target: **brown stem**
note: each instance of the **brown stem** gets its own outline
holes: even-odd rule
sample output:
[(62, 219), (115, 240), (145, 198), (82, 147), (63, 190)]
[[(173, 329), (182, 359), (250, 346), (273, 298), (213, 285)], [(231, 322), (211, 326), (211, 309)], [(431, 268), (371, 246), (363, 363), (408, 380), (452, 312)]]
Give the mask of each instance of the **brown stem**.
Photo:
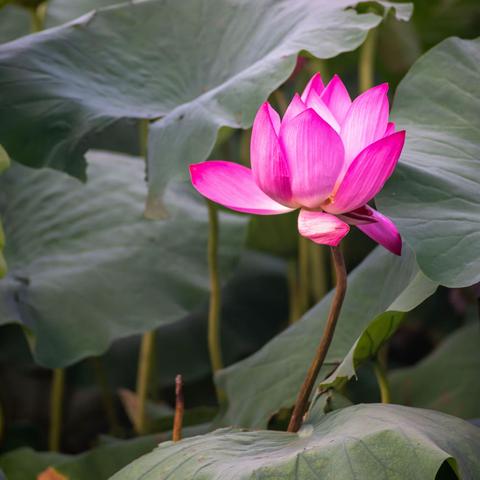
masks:
[(346, 292), (347, 284), (347, 275), (343, 255), (339, 246), (335, 247), (331, 247), (331, 251), (336, 274), (336, 291), (333, 299), (324, 331), (313, 360), (302, 386), (299, 392), (287, 431), (290, 432), (297, 432), (300, 427), (307, 408), (309, 398), (312, 391), (319, 372), (322, 366), (332, 340), (337, 322)]
[(176, 396), (175, 409), (174, 421), (173, 432), (172, 438), (174, 442), (180, 441), (182, 437), (182, 429), (184, 409), (183, 384), (182, 376), (177, 374), (175, 381), (175, 392)]

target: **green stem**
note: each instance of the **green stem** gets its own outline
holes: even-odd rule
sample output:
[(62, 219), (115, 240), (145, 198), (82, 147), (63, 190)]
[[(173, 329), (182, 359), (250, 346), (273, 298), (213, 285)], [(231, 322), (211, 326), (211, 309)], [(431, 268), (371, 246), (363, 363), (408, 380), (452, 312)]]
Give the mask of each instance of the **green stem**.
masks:
[(99, 387), (103, 405), (110, 427), (110, 432), (115, 435), (119, 434), (121, 430), (117, 417), (114, 398), (110, 385), (109, 385), (107, 376), (101, 360), (99, 357), (92, 357), (91, 362), (95, 375), (97, 383)]
[(208, 320), (208, 346), (213, 374), (223, 367), (221, 348), (220, 323), (220, 288), (218, 266), (218, 215), (216, 206), (212, 202), (207, 201), (208, 205), (209, 221), (208, 250), (208, 262), (210, 278), (210, 296)]
[[(150, 383), (152, 375), (155, 351), (155, 331), (150, 331), (143, 334), (141, 342), (137, 372), (137, 384), (136, 389), (138, 404), (136, 421), (134, 426), (137, 433), (141, 435), (147, 433), (149, 426), (148, 417), (146, 411), (146, 405), (150, 389)], [(139, 148), (141, 156), (144, 158), (146, 171), (148, 176), (148, 168), (147, 157), (148, 141), (149, 119), (141, 119), (139, 125)]]
[(31, 20), (31, 32), (36, 33), (42, 31), (44, 28), (44, 17), (45, 9), (43, 4), (36, 7), (29, 8)]
[(358, 79), (360, 92), (364, 92), (373, 86), (374, 80), (375, 55), (376, 51), (377, 30), (372, 28), (369, 32), (360, 50)]
[(152, 376), (155, 342), (155, 331), (150, 331), (143, 334), (141, 343), (138, 366), (137, 377), (137, 386), (136, 388), (138, 404), (137, 412), (137, 416), (135, 424), (135, 429), (140, 436), (149, 432), (149, 423), (146, 408), (150, 386), (150, 381)]
[(338, 247), (331, 247), (332, 258), (336, 269), (336, 275), (337, 281), (336, 288), (328, 316), (324, 331), (307, 374), (298, 394), (297, 398), (290, 420), (288, 428), (288, 432), (297, 432), (302, 424), (303, 418), (307, 408), (309, 399), (317, 378), (326, 356), (333, 337), (338, 318), (340, 313), (347, 287), (347, 275), (342, 250)]
[(300, 236), (299, 235), (298, 252), (299, 280), (299, 289), (298, 291), (301, 314), (305, 313), (308, 309), (310, 304), (309, 302), (310, 298), (309, 293), (310, 293), (309, 256), (309, 245), (310, 241), (304, 237)]
[(63, 407), (65, 384), (65, 369), (59, 368), (53, 370), (50, 401), (50, 419), (49, 442), (49, 451), (60, 451), (61, 428), (63, 415)]
[(5, 419), (2, 405), (0, 402), (0, 446), (3, 440), (5, 429)]
[(312, 295), (316, 304), (318, 302), (328, 293), (329, 287), (329, 259), (324, 255), (327, 251), (323, 246), (310, 242), (309, 248), (310, 246), (311, 284)]
[(293, 324), (295, 322), (300, 318), (302, 313), (301, 308), (299, 294), (299, 283), (298, 276), (297, 261), (293, 259), (289, 261), (288, 266), (287, 277), (289, 293), (289, 324)]
[(381, 401), (381, 403), (387, 403), (387, 404), (391, 402), (391, 394), (388, 379), (386, 374), (387, 370), (386, 365), (386, 353), (387, 351), (384, 346), (377, 354), (374, 365), (374, 370), (377, 381), (379, 386)]
[(148, 136), (149, 124), (149, 119), (141, 119), (139, 122), (139, 152), (141, 157), (145, 159), (145, 163), (147, 159)]

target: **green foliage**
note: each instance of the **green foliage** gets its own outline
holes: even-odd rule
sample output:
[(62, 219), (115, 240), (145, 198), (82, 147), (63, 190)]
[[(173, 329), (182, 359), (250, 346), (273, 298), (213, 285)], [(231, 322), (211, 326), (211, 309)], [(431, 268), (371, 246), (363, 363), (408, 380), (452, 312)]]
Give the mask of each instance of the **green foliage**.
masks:
[(376, 356), (381, 347), (391, 338), (401, 324), (405, 314), (403, 312), (410, 311), (435, 292), (437, 285), (426, 277), (422, 272), (418, 272), (407, 287), (389, 308), (388, 311), (377, 316), (367, 327), (355, 342), (341, 363), (329, 377), (320, 383), (322, 388), (331, 387), (342, 385), (351, 378), (356, 375), (356, 370), (361, 363)]
[[(81, 455), (63, 455), (22, 448), (0, 456), (0, 470), (11, 480), (30, 480), (50, 466), (70, 480), (189, 478), (270, 479), (479, 479), (480, 430), (446, 412), (465, 418), (478, 417), (478, 324), (463, 326), (419, 364), (390, 373), (393, 399), (410, 406), (431, 408), (445, 413), (391, 405), (355, 405), (332, 387), (341, 387), (397, 332), (406, 313), (432, 295), (438, 285), (467, 286), (480, 280), (479, 84), (480, 40), (448, 39), (417, 61), (396, 92), (394, 115), (397, 127), (407, 129), (407, 144), (399, 168), (377, 200), (377, 207), (396, 222), (406, 242), (400, 259), (379, 248), (349, 275), (347, 296), (332, 345), (317, 382), (324, 394), (316, 398), (299, 433), (221, 429), (209, 434), (218, 406), (208, 406), (213, 400), (205, 327), (209, 288), (206, 248), (208, 227), (206, 203), (185, 183), (189, 164), (209, 159), (216, 140), (215, 158), (238, 159), (247, 164), (247, 134), (237, 135), (235, 128), (248, 128), (260, 103), (288, 79), (283, 92), (303, 87), (308, 69), (326, 71), (343, 63), (344, 55), (328, 65), (321, 60), (358, 48), (372, 28), (388, 17), (376, 46), (387, 57), (381, 77), (398, 80), (421, 52), (452, 27), (440, 22), (434, 33), (417, 28), (449, 16), (444, 12), (470, 12), (461, 22), (468, 34), (475, 31), (475, 0), (421, 2), (413, 23), (402, 23), (412, 15), (412, 4), (404, 2), (341, 0), (149, 0), (122, 2), (109, 0), (0, 0), (0, 44), (25, 35), (35, 28), (59, 26), (0, 46), (0, 140), (15, 160), (11, 169), (9, 156), (0, 146), (0, 212), (8, 241), (0, 225), (0, 245), (11, 269), (0, 283), (0, 326), (17, 323), (26, 334), (36, 362), (47, 367), (65, 367), (89, 356), (105, 353), (105, 387), (118, 411), (118, 393), (131, 424), (137, 417), (137, 397), (129, 390), (135, 382), (139, 333), (156, 329), (155, 371), (147, 409), (151, 430), (165, 433), (128, 440), (105, 440)], [(326, 322), (332, 292), (287, 330), (272, 338), (287, 321), (286, 262), (271, 255), (296, 258), (298, 242), (296, 213), (273, 218), (244, 216), (222, 211), (220, 218), (220, 262), (222, 282), (222, 344), (226, 365), (259, 351), (219, 372), (215, 380), (227, 397), (213, 424), (265, 427), (283, 428)], [(22, 411), (23, 399), (40, 390), (34, 383), (43, 373), (14, 341), (20, 327), (2, 333), (0, 363), (0, 412)], [(82, 437), (74, 422), (83, 421), (82, 409), (88, 400), (77, 403), (70, 399), (92, 387), (103, 412), (98, 386), (91, 386), (84, 363), (68, 370), (63, 432)], [(184, 441), (170, 443), (173, 410), (172, 379), (181, 372), (185, 381)], [(141, 158), (92, 150), (98, 148), (136, 154), (139, 149), (138, 122), (148, 130), (147, 167)], [(303, 261), (303, 286), (313, 298), (313, 269)], [(300, 50), (309, 58), (303, 71), (289, 78)], [(5, 421), (7, 434), (24, 421), (22, 415)], [(352, 235), (346, 245), (349, 257), (356, 257), (357, 243)], [(46, 400), (39, 407), (42, 428), (48, 405)], [(143, 217), (147, 197), (147, 216), (165, 219), (154, 223)], [(7, 271), (0, 251), (0, 277)], [(7, 449), (19, 442), (10, 439), (1, 446)], [(352, 71), (345, 76), (353, 94)], [(131, 428), (124, 415), (120, 431)], [(312, 265), (324, 258), (308, 254)], [(42, 389), (48, 389), (48, 377), (42, 378)], [(0, 420), (0, 440), (6, 433)], [(22, 385), (19, 394), (10, 385)]]
[(480, 202), (480, 178), (478, 173), (480, 168), (480, 84), (478, 80), (480, 72), (480, 39), (468, 41), (452, 38), (443, 42), (424, 55), (413, 67), (399, 86), (396, 94), (393, 114), (398, 128), (405, 128), (407, 132), (407, 142), (399, 165), (389, 182), (377, 198), (378, 207), (396, 222), (402, 235), (415, 251), (418, 263), (423, 272), (433, 280), (447, 286), (467, 286), (480, 281), (480, 216), (478, 206)]
[[(221, 417), (220, 422), (224, 425), (232, 424), (248, 427), (265, 427), (270, 417), (282, 408), (292, 406), (324, 327), (333, 294), (329, 294), (297, 322), (272, 340), (254, 355), (220, 372), (217, 377), (218, 385), (225, 390), (228, 396), (228, 407)], [(334, 338), (319, 376), (322, 381), (345, 357), (356, 340), (375, 318), (385, 312), (410, 310), (435, 291), (431, 281), (420, 275), (412, 252), (405, 248), (402, 257), (394, 256), (379, 247), (358, 267), (349, 276), (347, 293)], [(412, 289), (412, 283), (418, 287)]]
[[(92, 134), (121, 119), (152, 119), (148, 152), (150, 194), (147, 209), (149, 216), (164, 214), (163, 192), (170, 179), (186, 175), (188, 164), (205, 160), (212, 149), (219, 126), (249, 127), (258, 106), (275, 88), (286, 80), (294, 68), (296, 55), (303, 48), (323, 59), (359, 47), (370, 29), (378, 24), (381, 18), (373, 14), (360, 15), (348, 7), (356, 4), (351, 0), (286, 1), (256, 0), (233, 3), (222, 0), (190, 0), (179, 3), (175, 0), (149, 0), (108, 8), (85, 16), (69, 24), (0, 48), (0, 87), (3, 93), (0, 111), (10, 111), (8, 117), (0, 115), (0, 138), (16, 160), (30, 166), (47, 166), (65, 171), (80, 178), (85, 178), (85, 161), (83, 156)], [(213, 17), (216, 23), (214, 28), (204, 28)], [(405, 17), (404, 5), (400, 14)], [(21, 82), (22, 89), (15, 88)]]
[(150, 451), (157, 445), (161, 438), (158, 434), (125, 441), (117, 441), (95, 448), (84, 454), (76, 456), (72, 455), (65, 455), (49, 452), (36, 452), (29, 448), (21, 448), (0, 457), (0, 467), (7, 476), (7, 480), (33, 480), (39, 474), (49, 467), (53, 467), (60, 473), (67, 476), (72, 480), (106, 479), (127, 464), (142, 455)]
[[(103, 353), (114, 339), (141, 332), (182, 319), (186, 314), (199, 307), (208, 297), (209, 286), (206, 253), (208, 215), (205, 202), (185, 184), (174, 184), (167, 193), (166, 200), (171, 212), (170, 218), (162, 222), (152, 222), (142, 217), (145, 190), (143, 162), (138, 158), (102, 153), (92, 153), (89, 157), (89, 182), (85, 185), (63, 173), (50, 170), (34, 170), (16, 164), (0, 177), (0, 188), (5, 194), (0, 205), (8, 242), (4, 251), (11, 271), (0, 285), (0, 324), (19, 322), (34, 333), (34, 355), (38, 362), (50, 367), (65, 366), (87, 356)], [(228, 272), (235, 266), (245, 237), (246, 217), (224, 213), (221, 217), (220, 247), (221, 277), (224, 281)]]
[(110, 480), (156, 480), (161, 478), (184, 479), (196, 478), (203, 480), (226, 478), (233, 480), (264, 479), (306, 480), (313, 479), (335, 480), (353, 478), (375, 480), (401, 480), (410, 479), (433, 480), (445, 463), (449, 466), (450, 478), (473, 480), (480, 474), (480, 460), (478, 454), (478, 447), (480, 440), (480, 429), (454, 417), (436, 412), (393, 405), (370, 404), (348, 407), (325, 415), (313, 416), (297, 434), (269, 431), (246, 431), (231, 429), (221, 429), (207, 435), (195, 437), (176, 444), (169, 442), (162, 444), (151, 453), (137, 460), (115, 475)]
[(415, 366), (395, 370), (390, 376), (390, 382), (393, 402), (411, 406), (434, 409), (463, 418), (480, 418), (480, 404), (478, 400), (480, 395), (480, 385), (478, 381), (478, 373), (480, 369), (480, 352), (478, 347), (480, 343), (480, 331), (477, 321), (463, 327), (449, 337), (431, 354)]

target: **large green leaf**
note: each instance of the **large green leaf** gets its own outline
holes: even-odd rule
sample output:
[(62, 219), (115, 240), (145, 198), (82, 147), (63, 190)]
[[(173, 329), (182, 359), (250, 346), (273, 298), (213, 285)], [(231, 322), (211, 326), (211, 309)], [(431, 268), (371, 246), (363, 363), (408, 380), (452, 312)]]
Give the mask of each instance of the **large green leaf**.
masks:
[[(85, 175), (84, 155), (94, 133), (121, 119), (150, 119), (149, 164), (150, 199), (148, 213), (153, 216), (161, 214), (164, 188), (171, 178), (187, 175), (187, 164), (205, 160), (213, 147), (219, 126), (248, 127), (260, 103), (289, 76), (293, 69), (297, 52), (305, 49), (324, 59), (357, 48), (368, 32), (382, 20), (375, 14), (358, 14), (351, 8), (357, 0), (245, 0), (241, 1), (213, 0), (149, 0), (131, 2), (88, 14), (64, 26), (26, 37), (0, 47), (0, 140), (10, 151), (15, 160), (31, 166), (47, 166), (63, 170), (81, 178)], [(411, 4), (398, 4), (401, 18), (408, 18)]]
[(431, 354), (417, 365), (392, 372), (390, 379), (393, 401), (402, 404), (433, 409), (464, 418), (480, 418), (480, 384), (478, 380), (480, 368), (480, 331), (477, 322), (460, 329), (449, 337)]
[[(330, 293), (299, 321), (267, 344), (254, 355), (220, 372), (217, 378), (219, 384), (228, 394), (228, 407), (220, 420), (223, 425), (238, 425), (252, 427), (264, 427), (272, 415), (283, 407), (292, 406), (312, 358), (325, 324), (332, 297)], [(323, 380), (337, 365), (341, 363), (357, 339), (373, 319), (387, 311), (398, 311), (411, 309), (433, 292), (432, 282), (423, 277), (424, 284), (420, 294), (410, 287), (412, 283), (418, 281), (418, 272), (413, 253), (406, 247), (402, 257), (396, 257), (379, 247), (349, 276), (346, 299), (339, 319), (337, 329), (319, 378)]]
[(434, 280), (447, 286), (466, 286), (480, 281), (480, 188), (480, 56), (480, 39), (468, 41), (452, 38), (443, 42), (421, 57), (398, 87), (395, 101), (394, 116), (399, 128), (405, 128), (407, 132), (407, 143), (398, 168), (377, 199), (378, 207), (396, 222), (403, 236), (415, 251), (419, 265), (425, 274)]
[(321, 383), (321, 387), (332, 387), (341, 385), (356, 375), (356, 371), (359, 365), (367, 360), (372, 359), (377, 354), (379, 350), (391, 337), (396, 331), (402, 322), (406, 312), (411, 310), (421, 303), (425, 299), (434, 293), (438, 285), (426, 277), (422, 272), (418, 272), (416, 276), (402, 293), (389, 308), (390, 311), (384, 313), (376, 317), (361, 334), (341, 363), (330, 376)]
[(480, 429), (460, 419), (436, 412), (399, 406), (370, 404), (348, 407), (325, 415), (315, 416), (298, 434), (273, 431), (243, 431), (232, 429), (221, 429), (207, 435), (195, 437), (176, 443), (169, 442), (160, 445), (157, 449), (137, 460), (113, 476), (111, 480), (153, 480), (164, 479), (181, 480), (194, 478), (200, 480), (226, 479), (233, 480), (267, 479), (302, 480), (344, 480), (348, 479), (371, 480), (434, 480), (442, 466), (449, 479), (478, 480), (480, 473)]
[[(89, 181), (85, 184), (60, 172), (32, 169), (16, 164), (0, 177), (0, 189), (3, 195), (0, 206), (7, 239), (5, 254), (9, 267), (9, 275), (0, 281), (0, 324), (18, 322), (32, 331), (35, 337), (35, 357), (41, 364), (51, 367), (65, 366), (85, 356), (102, 353), (115, 338), (143, 331), (184, 318), (186, 314), (199, 307), (208, 297), (209, 286), (206, 253), (208, 218), (205, 202), (187, 184), (172, 184), (165, 197), (172, 215), (163, 222), (147, 221), (142, 215), (145, 190), (143, 162), (137, 158), (96, 152), (90, 156)], [(225, 279), (227, 273), (236, 263), (246, 232), (246, 217), (222, 213), (220, 235), (221, 278)]]

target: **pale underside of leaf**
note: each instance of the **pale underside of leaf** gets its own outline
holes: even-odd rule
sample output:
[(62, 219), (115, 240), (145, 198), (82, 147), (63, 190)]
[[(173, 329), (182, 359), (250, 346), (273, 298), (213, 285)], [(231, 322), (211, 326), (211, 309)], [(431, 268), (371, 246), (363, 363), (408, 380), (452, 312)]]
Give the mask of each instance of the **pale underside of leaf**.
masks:
[[(148, 0), (111, 7), (88, 14), (66, 25), (23, 38), (0, 47), (0, 87), (3, 93), (0, 105), (0, 138), (16, 160), (31, 166), (47, 166), (63, 170), (81, 178), (85, 176), (84, 154), (91, 143), (93, 134), (121, 120), (151, 119), (148, 154), (149, 170), (149, 198), (146, 211), (151, 218), (164, 214), (163, 195), (168, 182), (175, 177), (186, 177), (189, 164), (205, 160), (211, 151), (220, 125), (245, 128), (251, 125), (255, 111), (274, 89), (286, 80), (294, 68), (296, 54), (301, 50), (308, 50), (317, 57), (328, 58), (360, 46), (369, 30), (378, 24), (382, 18), (373, 14), (358, 14), (350, 7), (358, 3), (353, 0), (301, 0), (295, 1), (257, 0), (237, 1), (215, 0)], [(405, 17), (405, 7), (401, 5), (399, 15)]]
[(464, 287), (480, 281), (480, 212), (480, 102), (480, 40), (462, 40), (451, 37), (435, 47), (418, 60), (398, 87), (394, 103), (393, 116), (398, 128), (407, 130), (407, 143), (396, 171), (376, 200), (378, 208), (396, 223), (404, 239), (414, 249), (420, 269), (434, 281), (450, 287)]

